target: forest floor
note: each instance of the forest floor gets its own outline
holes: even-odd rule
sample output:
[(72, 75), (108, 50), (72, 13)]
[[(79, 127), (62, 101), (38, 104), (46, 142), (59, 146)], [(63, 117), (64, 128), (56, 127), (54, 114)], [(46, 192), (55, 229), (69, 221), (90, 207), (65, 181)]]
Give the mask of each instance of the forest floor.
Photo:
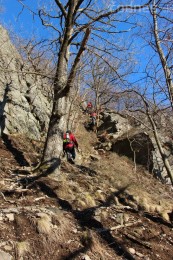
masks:
[(85, 117), (84, 115), (75, 133), (81, 152), (77, 156), (75, 165), (69, 164), (63, 157), (60, 171), (53, 173), (42, 167), (37, 171), (32, 171), (33, 165), (37, 163), (39, 158), (39, 152), (44, 144), (36, 142), (17, 135), (3, 137), (0, 141), (0, 158), (1, 162), (0, 169), (0, 259), (59, 260), (72, 259), (97, 260), (122, 259), (169, 260), (173, 259), (173, 191), (171, 186), (163, 184), (157, 180), (141, 166), (136, 167), (127, 157), (118, 155), (109, 151), (98, 151), (93, 148), (97, 139), (95, 133), (86, 131), (83, 125)]

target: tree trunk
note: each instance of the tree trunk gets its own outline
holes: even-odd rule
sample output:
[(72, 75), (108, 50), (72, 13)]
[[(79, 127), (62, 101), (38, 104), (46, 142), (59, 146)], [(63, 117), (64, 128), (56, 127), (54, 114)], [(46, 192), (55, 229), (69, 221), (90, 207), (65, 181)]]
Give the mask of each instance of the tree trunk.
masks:
[(52, 111), (46, 140), (45, 144), (42, 158), (42, 162), (51, 162), (55, 165), (52, 167), (57, 168), (60, 164), (60, 159), (63, 145), (62, 140), (62, 136), (64, 131), (66, 130), (70, 106), (69, 96), (71, 88), (73, 85), (76, 73), (77, 67), (79, 63), (82, 54), (85, 49), (85, 46), (89, 37), (90, 29), (86, 29), (81, 45), (71, 68), (71, 69), (68, 75), (68, 67), (70, 52), (70, 39), (73, 33), (73, 28), (74, 24), (73, 15), (74, 14), (77, 1), (70, 1), (69, 4), (68, 14), (66, 20), (66, 24), (63, 41), (61, 47), (59, 54), (58, 59), (57, 69), (54, 82), (54, 99)]
[(171, 72), (167, 63), (167, 61), (161, 46), (159, 36), (158, 28), (157, 17), (156, 10), (155, 1), (154, 1), (152, 13), (153, 17), (154, 27), (154, 34), (155, 40), (157, 51), (159, 55), (164, 72), (166, 81), (166, 83), (168, 90), (170, 101), (172, 109), (173, 111), (173, 83), (171, 77)]
[(56, 167), (60, 165), (60, 158), (62, 151), (62, 135), (66, 125), (69, 106), (69, 99), (68, 97), (70, 89), (66, 88), (68, 83), (68, 64), (70, 52), (70, 46), (69, 41), (72, 35), (73, 31), (73, 15), (75, 7), (75, 3), (71, 3), (69, 7), (68, 15), (67, 16), (64, 36), (58, 57), (57, 69), (56, 71), (54, 83), (54, 95), (53, 106), (47, 135), (42, 158), (42, 162), (56, 160)]

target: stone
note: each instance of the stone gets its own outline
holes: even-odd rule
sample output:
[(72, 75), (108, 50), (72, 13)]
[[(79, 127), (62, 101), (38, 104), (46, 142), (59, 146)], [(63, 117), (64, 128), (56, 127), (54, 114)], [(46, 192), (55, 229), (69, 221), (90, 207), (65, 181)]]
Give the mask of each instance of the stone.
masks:
[(129, 248), (129, 252), (134, 255), (136, 252), (134, 248)]
[(12, 246), (6, 245), (5, 244), (4, 248), (6, 251), (10, 251), (14, 248)]
[(144, 255), (138, 252), (136, 252), (136, 255), (140, 257), (141, 258), (145, 257), (144, 256)]
[(12, 214), (6, 214), (6, 218), (7, 217), (9, 221), (14, 221), (14, 214), (10, 213)]
[(12, 260), (12, 256), (10, 254), (0, 250), (0, 259), (3, 260)]
[(121, 225), (125, 224), (124, 223), (124, 214), (122, 213), (117, 213), (116, 218), (116, 222), (120, 224)]
[(84, 254), (86, 255), (82, 256), (82, 260), (91, 260), (91, 259), (88, 255)]
[(101, 222), (101, 217), (97, 215), (98, 216), (94, 216), (94, 219), (99, 222)]

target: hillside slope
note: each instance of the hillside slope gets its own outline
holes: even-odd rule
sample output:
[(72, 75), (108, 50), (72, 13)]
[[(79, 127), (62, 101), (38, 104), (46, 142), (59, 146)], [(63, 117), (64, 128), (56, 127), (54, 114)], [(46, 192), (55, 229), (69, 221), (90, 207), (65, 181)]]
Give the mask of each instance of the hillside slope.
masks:
[(74, 259), (96, 260), (101, 259), (160, 259), (165, 260), (172, 259), (173, 251), (173, 233), (172, 204), (173, 194), (170, 186), (166, 186), (159, 182), (150, 174), (140, 166), (135, 167), (132, 161), (125, 157), (120, 157), (114, 153), (94, 150), (94, 145), (97, 139), (95, 133), (86, 131), (83, 124), (87, 116), (81, 115), (77, 127), (76, 134), (81, 152), (77, 156), (75, 165), (68, 164), (65, 158), (62, 159), (61, 172), (58, 176), (51, 172), (51, 169), (45, 169), (44, 165), (37, 171), (31, 171), (31, 164), (36, 162), (43, 144), (34, 142), (20, 136), (7, 136), (7, 140), (0, 140), (0, 146), (1, 164), (0, 168), (1, 178), (0, 185), (1, 189), (0, 198), (0, 259), (37, 259), (42, 260), (49, 259), (53, 260)]

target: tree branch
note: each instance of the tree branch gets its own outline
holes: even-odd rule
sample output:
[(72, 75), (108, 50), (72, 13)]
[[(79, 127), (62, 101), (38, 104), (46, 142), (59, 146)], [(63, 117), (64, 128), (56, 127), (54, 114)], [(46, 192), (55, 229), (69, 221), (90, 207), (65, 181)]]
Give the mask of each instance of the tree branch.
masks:
[(67, 18), (67, 13), (62, 4), (59, 0), (55, 0), (55, 1), (57, 5), (61, 11), (64, 17)]

